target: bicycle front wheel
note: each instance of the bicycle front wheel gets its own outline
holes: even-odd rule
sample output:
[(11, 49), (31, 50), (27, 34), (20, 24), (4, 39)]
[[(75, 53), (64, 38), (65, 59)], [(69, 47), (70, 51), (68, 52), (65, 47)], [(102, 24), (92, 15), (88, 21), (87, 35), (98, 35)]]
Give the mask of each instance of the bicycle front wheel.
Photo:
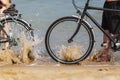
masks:
[(89, 55), (93, 47), (94, 41), (94, 37), (91, 29), (87, 23), (83, 21), (78, 33), (74, 37), (72, 42), (69, 42), (69, 40), (74, 33), (75, 33), (76, 29), (79, 29), (77, 28), (78, 22), (78, 18), (74, 17), (64, 17), (62, 18), (61, 18), (55, 21), (49, 28), (46, 34), (45, 41), (46, 48), (49, 54), (54, 60), (59, 62), (61, 63), (68, 64), (72, 64), (77, 63), (87, 58)]
[(8, 42), (7, 42), (2, 45), (2, 44), (1, 42), (0, 48), (1, 48), (5, 47), (6, 49), (6, 47), (11, 49), (17, 52), (17, 53), (21, 53), (21, 50), (22, 52), (24, 47), (25, 49), (25, 45), (27, 48), (27, 44), (30, 44), (26, 42), (34, 41), (33, 40), (33, 36), (34, 38), (33, 34), (33, 30), (30, 25), (31, 24), (29, 24), (25, 21), (21, 19), (12, 18), (8, 18), (6, 19), (1, 20), (1, 22), (4, 28), (3, 28), (8, 36), (7, 37), (9, 38)]

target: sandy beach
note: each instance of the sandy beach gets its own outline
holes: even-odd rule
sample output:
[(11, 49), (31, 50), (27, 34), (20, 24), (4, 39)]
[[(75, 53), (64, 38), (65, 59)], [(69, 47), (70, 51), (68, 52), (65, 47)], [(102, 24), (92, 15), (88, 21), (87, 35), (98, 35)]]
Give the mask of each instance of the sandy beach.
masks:
[(102, 65), (96, 64), (88, 64), (76, 65), (78, 64), (70, 65), (65, 65), (58, 63), (51, 63), (49, 64), (44, 64), (36, 65), (32, 64), (26, 65), (4, 65), (0, 67), (0, 80), (120, 80), (120, 65), (118, 64), (114, 65), (116, 64), (108, 64), (102, 63)]
[[(33, 52), (32, 51), (32, 47), (26, 43), (24, 42), (23, 48), (23, 52), (22, 50), (20, 55), (19, 55), (14, 51), (9, 49), (1, 50), (0, 51), (0, 80), (120, 80), (120, 63), (119, 61), (103, 62), (96, 62), (97, 59), (102, 58), (97, 55), (97, 54), (101, 55), (100, 56), (104, 54), (101, 54), (97, 53), (96, 52), (95, 57), (90, 57), (90, 58), (83, 61), (78, 64), (74, 64), (70, 65), (58, 63), (53, 60), (52, 59), (51, 57), (47, 59), (48, 56), (42, 58), (42, 56), (40, 59), (36, 59)], [(74, 52), (76, 52), (79, 56), (79, 48), (77, 47), (69, 47), (71, 48), (67, 49), (63, 52), (64, 56), (65, 59), (70, 60), (76, 58), (74, 55), (70, 55)]]

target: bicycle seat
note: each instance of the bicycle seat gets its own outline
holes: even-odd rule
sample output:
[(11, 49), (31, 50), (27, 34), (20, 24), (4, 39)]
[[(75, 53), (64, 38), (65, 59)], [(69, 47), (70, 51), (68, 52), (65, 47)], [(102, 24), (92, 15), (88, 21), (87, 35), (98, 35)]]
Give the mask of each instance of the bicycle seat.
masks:
[(11, 4), (10, 7), (3, 11), (4, 14), (8, 15), (9, 14), (11, 16), (17, 16), (18, 12), (18, 9), (17, 11), (15, 7), (16, 5), (15, 4)]

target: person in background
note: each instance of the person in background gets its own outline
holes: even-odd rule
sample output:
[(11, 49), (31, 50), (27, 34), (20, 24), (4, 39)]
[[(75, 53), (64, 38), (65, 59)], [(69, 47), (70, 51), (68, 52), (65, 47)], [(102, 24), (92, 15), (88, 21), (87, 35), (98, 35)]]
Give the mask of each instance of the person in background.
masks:
[[(2, 14), (5, 9), (6, 11), (7, 7), (8, 9), (11, 4), (11, 0), (0, 0), (1, 9), (0, 10), (0, 14)], [(4, 27), (4, 28), (7, 32), (9, 29), (9, 24), (5, 24)], [(5, 43), (4, 46), (3, 50), (6, 48), (8, 48), (9, 44), (10, 43)], [(0, 31), (0, 35), (4, 37), (6, 37), (6, 35), (4, 35), (2, 31)], [(4, 16), (0, 16), (0, 19), (4, 18)]]
[[(115, 27), (120, 27), (119, 23), (120, 24), (119, 20), (120, 22), (120, 12), (114, 11), (105, 11), (103, 12), (102, 21), (102, 27), (105, 31), (106, 32), (109, 34), (114, 35), (112, 36), (116, 37), (118, 33), (117, 29), (118, 31), (119, 29)], [(108, 61), (110, 60), (108, 59), (106, 58), (109, 57), (110, 55), (110, 50), (109, 49), (111, 45), (110, 42), (109, 38), (107, 36), (103, 35), (103, 41), (102, 45), (104, 48), (105, 52), (104, 57), (105, 55), (106, 59), (103, 60)], [(106, 0), (104, 4), (104, 8), (113, 9), (119, 9), (120, 11), (120, 0)]]
[(1, 13), (8, 8), (9, 8), (10, 4), (11, 4), (11, 0), (0, 0), (0, 5), (1, 3), (2, 7), (0, 10), (0, 14)]

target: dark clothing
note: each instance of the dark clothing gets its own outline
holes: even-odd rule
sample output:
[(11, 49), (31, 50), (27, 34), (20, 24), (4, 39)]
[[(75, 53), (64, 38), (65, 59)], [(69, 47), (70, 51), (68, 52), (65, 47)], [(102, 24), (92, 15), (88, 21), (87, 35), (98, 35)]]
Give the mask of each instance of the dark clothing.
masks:
[(1, 1), (0, 2), (0, 9), (2, 9), (3, 5)]
[[(103, 12), (102, 21), (102, 28), (106, 30), (107, 30), (111, 31), (109, 32), (115, 34), (116, 32), (116, 34), (119, 33), (120, 33), (120, 12), (118, 11), (105, 11)], [(117, 9), (120, 10), (120, 1), (114, 1), (110, 2), (105, 2), (104, 7), (105, 8), (113, 9)]]

